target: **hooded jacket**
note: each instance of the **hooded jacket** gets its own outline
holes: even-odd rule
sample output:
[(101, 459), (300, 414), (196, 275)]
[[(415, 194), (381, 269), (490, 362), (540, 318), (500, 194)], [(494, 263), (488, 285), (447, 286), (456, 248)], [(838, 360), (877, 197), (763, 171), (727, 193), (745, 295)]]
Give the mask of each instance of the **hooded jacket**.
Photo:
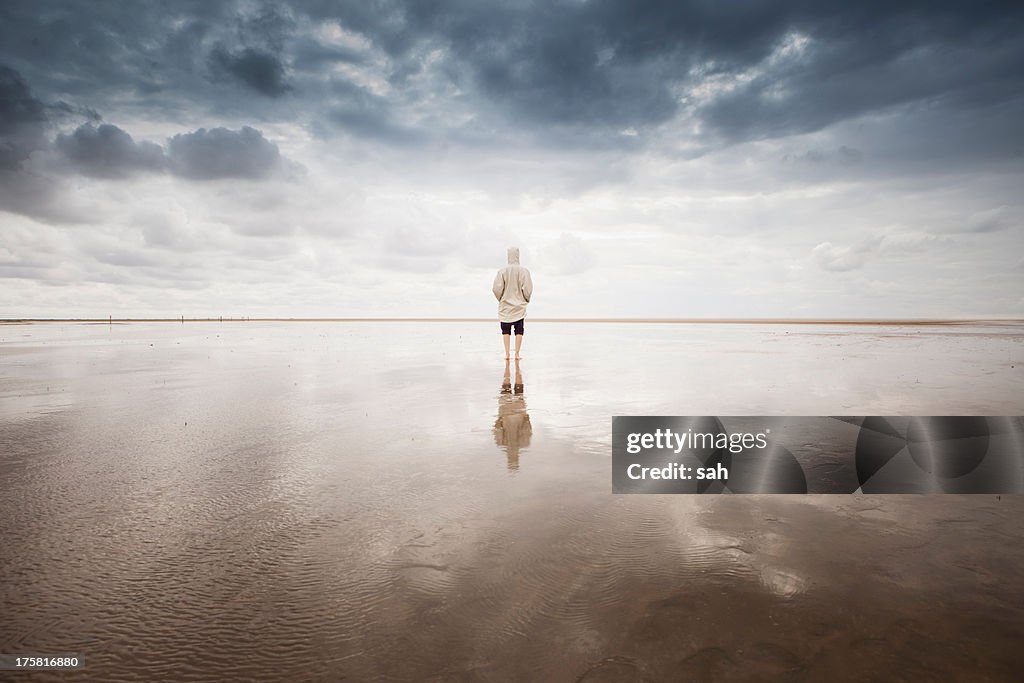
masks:
[(533, 289), (532, 279), (528, 270), (519, 264), (519, 249), (514, 247), (508, 249), (508, 265), (498, 270), (492, 286), (492, 290), (498, 302), (499, 321), (508, 323), (515, 322), (526, 317), (526, 307), (530, 300)]

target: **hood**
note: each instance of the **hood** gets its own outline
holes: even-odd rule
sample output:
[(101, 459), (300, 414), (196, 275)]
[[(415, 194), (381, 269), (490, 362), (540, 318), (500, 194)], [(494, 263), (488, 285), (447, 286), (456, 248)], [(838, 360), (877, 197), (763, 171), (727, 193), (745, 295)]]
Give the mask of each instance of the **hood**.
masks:
[(507, 249), (508, 259), (508, 264), (514, 264), (518, 265), (520, 261), (519, 247), (511, 247)]

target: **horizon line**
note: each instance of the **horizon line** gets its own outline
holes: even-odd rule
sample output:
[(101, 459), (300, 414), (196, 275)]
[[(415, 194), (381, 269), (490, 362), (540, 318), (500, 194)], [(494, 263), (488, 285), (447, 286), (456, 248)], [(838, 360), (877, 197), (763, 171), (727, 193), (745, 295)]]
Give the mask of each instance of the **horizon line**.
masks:
[[(915, 318), (799, 318), (795, 317), (759, 318), (618, 318), (592, 317), (566, 318), (533, 317), (529, 322), (599, 323), (696, 324), (814, 324), (885, 325), (957, 325), (973, 323), (1024, 323), (1024, 318), (1016, 317)], [(495, 318), (463, 317), (247, 317), (242, 316), (226, 317), (125, 318), (114, 318), (108, 315), (108, 318), (0, 318), (0, 324), (53, 323), (89, 323), (96, 324), (164, 322), (176, 323), (195, 322), (414, 322), (495, 322)]]

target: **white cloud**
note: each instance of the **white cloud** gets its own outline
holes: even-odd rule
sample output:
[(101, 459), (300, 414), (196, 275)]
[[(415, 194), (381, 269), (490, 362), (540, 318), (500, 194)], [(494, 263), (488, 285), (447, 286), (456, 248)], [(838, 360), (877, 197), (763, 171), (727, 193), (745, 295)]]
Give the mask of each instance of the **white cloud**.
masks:
[(840, 272), (850, 271), (860, 268), (864, 265), (864, 254), (849, 247), (836, 246), (827, 241), (815, 246), (812, 252), (820, 267), (827, 271)]
[(560, 275), (577, 275), (590, 269), (594, 264), (594, 256), (587, 242), (574, 234), (562, 232), (557, 239), (543, 246), (541, 250), (542, 258), (541, 265), (546, 265), (550, 272)]

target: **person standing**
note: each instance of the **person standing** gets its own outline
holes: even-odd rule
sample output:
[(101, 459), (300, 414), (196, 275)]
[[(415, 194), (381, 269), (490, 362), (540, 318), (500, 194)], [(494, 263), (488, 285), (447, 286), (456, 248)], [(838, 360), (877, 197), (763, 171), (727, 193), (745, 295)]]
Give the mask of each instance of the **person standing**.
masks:
[(515, 358), (520, 360), (526, 310), (533, 291), (533, 284), (529, 270), (519, 264), (519, 248), (511, 247), (507, 250), (508, 264), (497, 272), (493, 283), (492, 290), (498, 302), (498, 313), (503, 339), (506, 360), (509, 360), (511, 334), (514, 329), (516, 337), (515, 344)]

